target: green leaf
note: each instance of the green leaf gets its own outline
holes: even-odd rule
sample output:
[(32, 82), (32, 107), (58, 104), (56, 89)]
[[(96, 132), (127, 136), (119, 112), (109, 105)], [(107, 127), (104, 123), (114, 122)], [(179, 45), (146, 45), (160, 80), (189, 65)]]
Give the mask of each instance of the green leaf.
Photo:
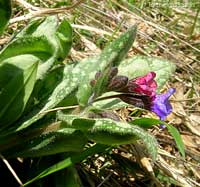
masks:
[[(80, 71), (80, 73), (81, 71), (83, 76), (81, 76), (77, 97), (80, 105), (84, 106), (87, 105), (88, 100), (92, 93), (92, 88), (90, 85), (90, 81), (95, 78), (95, 73), (100, 70), (100, 71), (104, 72), (105, 68), (110, 68), (116, 66), (118, 66), (121, 61), (125, 56), (132, 45), (136, 35), (136, 28), (135, 26), (130, 28), (127, 32), (123, 33), (122, 35), (107, 46), (98, 57), (92, 59), (90, 58), (85, 60), (79, 64), (81, 66)], [(98, 90), (102, 86), (101, 83), (106, 82), (103, 80), (99, 83)], [(106, 79), (106, 75), (104, 78)], [(79, 76), (78, 73), (77, 76)]]
[(26, 186), (44, 177), (61, 170), (65, 168), (69, 167), (75, 164), (76, 163), (80, 162), (85, 159), (87, 159), (88, 156), (91, 156), (97, 153), (101, 153), (108, 149), (109, 147), (105, 145), (97, 144), (92, 147), (88, 148), (84, 151), (79, 154), (73, 154), (67, 158), (62, 161), (59, 162), (44, 170), (38, 175), (24, 184), (23, 186)]
[(173, 126), (169, 124), (165, 124), (168, 130), (174, 139), (178, 148), (179, 151), (183, 157), (184, 159), (185, 157), (185, 151), (184, 144), (182, 140), (181, 136), (178, 130)]
[(62, 21), (59, 25), (59, 21), (56, 16), (48, 16), (46, 19), (33, 21), (19, 33), (16, 37), (18, 39), (26, 37), (29, 37), (42, 38), (48, 42), (53, 48), (56, 57), (64, 59), (68, 53), (71, 47), (72, 43), (72, 29), (70, 25), (66, 20), (62, 20)]
[(131, 79), (136, 77), (145, 75), (146, 74), (151, 71), (153, 71), (156, 73), (156, 77), (155, 79), (158, 85), (157, 91), (159, 92), (159, 91), (166, 82), (171, 76), (172, 74), (175, 70), (175, 65), (167, 60), (160, 58), (155, 57), (151, 57), (141, 56), (138, 55), (123, 61), (119, 66), (119, 75), (123, 75), (127, 76)]
[(2, 34), (4, 30), (8, 23), (11, 16), (11, 0), (0, 0), (0, 19), (1, 17), (0, 26), (0, 35)]
[(178, 130), (173, 126), (163, 121), (151, 118), (139, 118), (141, 119), (136, 119), (130, 122), (131, 124), (138, 125), (144, 128), (149, 128), (153, 125), (162, 124), (166, 126), (170, 134), (171, 134), (175, 141), (179, 151), (184, 158), (185, 158), (185, 151), (184, 144), (182, 140), (181, 136)]
[(99, 63), (101, 63), (100, 66), (108, 67), (106, 66), (109, 65), (112, 67), (118, 66), (124, 58), (131, 47), (135, 39), (137, 31), (137, 27), (136, 26), (132, 26), (134, 27), (129, 28), (126, 32), (120, 35), (119, 38), (115, 39), (114, 41), (107, 45), (105, 49), (102, 52), (99, 57)]
[(97, 80), (95, 86), (94, 85), (93, 90), (94, 94), (92, 99), (94, 100), (96, 98), (100, 96), (102, 96), (100, 95), (106, 92), (106, 88), (109, 82), (109, 76), (111, 71), (111, 67), (108, 66), (101, 74), (101, 75)]
[[(92, 105), (94, 108), (102, 110), (103, 109), (111, 110), (114, 109), (120, 109), (120, 108), (129, 106), (130, 105), (122, 101), (118, 98), (111, 98), (109, 99), (108, 99), (98, 100), (92, 103)], [(108, 92), (104, 93), (101, 97), (98, 98), (100, 99), (102, 97), (109, 97), (113, 95), (120, 94), (116, 92), (111, 91), (113, 92)]]
[[(45, 130), (45, 127), (43, 130), (39, 129), (35, 129), (26, 133), (22, 133), (25, 135), (23, 139), (20, 139), (20, 137), (16, 137), (15, 141), (17, 141), (17, 145), (11, 146), (10, 148), (3, 151), (1, 152), (7, 157), (36, 157), (50, 155), (65, 152), (78, 152), (82, 150), (88, 139), (85, 137), (83, 133), (77, 130), (70, 128), (64, 128), (56, 127), (53, 123), (53, 126), (48, 126), (48, 129)], [(59, 129), (54, 129), (54, 128), (58, 128)]]
[(15, 130), (15, 131), (19, 131), (24, 129), (28, 127), (40, 119), (47, 114), (44, 112), (55, 107), (62, 101), (73, 93), (76, 89), (78, 84), (77, 80), (74, 79), (72, 73), (73, 65), (69, 65), (67, 64), (64, 69), (64, 75), (63, 79), (55, 88), (52, 93), (49, 97), (47, 102), (46, 102), (42, 108), (37, 108), (26, 117), (20, 125)]
[(60, 24), (55, 34), (56, 34), (56, 40), (59, 40), (60, 42), (59, 48), (60, 50), (59, 49), (60, 58), (64, 59), (69, 52), (71, 48), (72, 44), (72, 28), (70, 24), (65, 20), (63, 20)]
[[(75, 67), (77, 68), (73, 71), (74, 73), (74, 78), (77, 78), (78, 81), (80, 81), (78, 91), (76, 95), (79, 103), (80, 105), (84, 106), (87, 104), (88, 100), (92, 93), (92, 88), (90, 84), (90, 81), (95, 78), (94, 77), (97, 70), (98, 71), (99, 67), (98, 69), (99, 64), (97, 62), (96, 58), (88, 58), (83, 60)], [(94, 66), (95, 65), (97, 66)]]
[(69, 51), (71, 47), (72, 41), (72, 29), (70, 25), (66, 20), (62, 20), (60, 24), (59, 21), (56, 16), (49, 16), (45, 19), (39, 20), (35, 20), (29, 23), (29, 25), (22, 30), (16, 37), (16, 38), (33, 37), (37, 37), (41, 38), (42, 37), (46, 40), (53, 46), (54, 46), (54, 50), (57, 54), (57, 56), (64, 58)]
[(52, 68), (55, 63), (59, 62), (64, 60), (70, 49), (72, 44), (72, 30), (70, 25), (65, 19), (59, 24), (56, 16), (50, 16), (45, 19), (34, 21), (31, 23), (23, 30), (1, 51), (0, 56), (0, 62), (8, 58), (24, 54), (31, 54), (35, 56), (40, 59), (37, 75), (37, 79), (43, 79), (51, 68)]
[[(37, 107), (43, 103), (45, 103), (56, 87), (62, 81), (63, 77), (64, 66), (58, 66), (51, 70), (47, 75), (42, 81), (38, 81), (34, 88), (34, 89), (30, 98), (27, 104), (26, 108), (24, 112), (24, 115), (26, 115), (32, 111)], [(62, 106), (64, 106), (63, 104)], [(34, 109), (33, 107), (34, 105)]]
[(141, 127), (131, 125), (127, 123), (115, 121), (105, 118), (91, 119), (74, 115), (66, 115), (61, 112), (58, 112), (58, 119), (66, 123), (66, 127), (68, 126), (75, 129), (83, 131), (88, 138), (98, 143), (109, 145), (119, 145), (123, 144), (134, 143), (136, 140), (141, 139), (145, 144), (149, 152), (153, 159), (154, 160), (156, 159), (157, 151), (157, 143), (154, 137), (147, 132), (140, 128)]
[(49, 56), (53, 55), (53, 46), (51, 46), (47, 40), (43, 37), (24, 36), (23, 38), (19, 38), (14, 40), (3, 49), (0, 54), (0, 62), (8, 58), (15, 57), (19, 56), (17, 55), (22, 55), (29, 54), (33, 55), (39, 59), (40, 59), (41, 62), (46, 60), (50, 57)]
[[(92, 106), (97, 109), (101, 110), (102, 109), (109, 109), (107, 110), (116, 109), (120, 109), (120, 108), (129, 106), (130, 105), (126, 103), (117, 98), (118, 99), (113, 98), (115, 99), (110, 99), (102, 100), (95, 102), (94, 102)], [(103, 94), (102, 96), (104, 96)]]
[[(38, 59), (31, 55), (22, 55), (15, 58), (10, 58), (6, 60), (3, 61), (0, 65), (0, 84), (1, 88), (0, 93), (0, 121), (1, 127), (5, 128), (6, 127), (19, 118), (22, 113), (31, 94), (35, 83), (36, 76), (38, 63)], [(25, 56), (26, 60), (27, 58), (27, 61), (23, 61)]]
[[(42, 80), (46, 80), (45, 79), (53, 65), (59, 61), (61, 61), (65, 58), (69, 51), (71, 47), (72, 41), (72, 30), (70, 24), (64, 20), (59, 24), (56, 16), (50, 16), (45, 19), (39, 20), (34, 21), (30, 24), (20, 33), (15, 37), (13, 41), (6, 46), (0, 53), (0, 63), (5, 60), (12, 57), (13, 61), (20, 56), (25, 55), (23, 61), (27, 61), (26, 56), (31, 53), (36, 58), (38, 58), (39, 64), (37, 75), (36, 89), (31, 96), (31, 100), (36, 99), (37, 95), (34, 95), (35, 93), (42, 92), (40, 85)], [(16, 130), (21, 130), (29, 126), (33, 123), (40, 119), (45, 115), (43, 110), (47, 110), (53, 108), (74, 91), (77, 86), (77, 83), (72, 83), (70, 75), (65, 76), (60, 84), (56, 86), (55, 90), (48, 93), (52, 93), (52, 96), (48, 95), (49, 99), (48, 101), (42, 101), (38, 107), (34, 106), (31, 110), (30, 104), (28, 109), (33, 111), (29, 114), (27, 114), (24, 118), (20, 120), (21, 125), (17, 124), (7, 131), (6, 134), (12, 133)], [(70, 68), (70, 74), (71, 72), (71, 67), (70, 65), (64, 69)], [(65, 73), (69, 74), (69, 72)]]
[(133, 121), (129, 122), (129, 123), (140, 126), (141, 127), (147, 129), (153, 126), (153, 125), (162, 124), (161, 121), (153, 118), (140, 118), (138, 119), (134, 119)]

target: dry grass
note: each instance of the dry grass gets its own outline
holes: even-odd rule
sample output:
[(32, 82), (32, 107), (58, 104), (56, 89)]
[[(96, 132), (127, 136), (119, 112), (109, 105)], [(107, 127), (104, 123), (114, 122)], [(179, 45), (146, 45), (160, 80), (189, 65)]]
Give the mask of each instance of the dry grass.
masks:
[[(64, 16), (71, 21), (74, 29), (74, 43), (70, 58), (74, 60), (79, 60), (91, 55), (97, 55), (106, 43), (110, 41), (132, 25), (138, 24), (138, 34), (135, 42), (129, 55), (139, 54), (151, 56), (160, 56), (174, 62), (177, 66), (176, 72), (169, 83), (166, 87), (174, 87), (178, 90), (172, 99), (174, 111), (166, 120), (177, 127), (181, 134), (185, 145), (186, 155), (185, 160), (180, 156), (173, 140), (166, 130), (161, 130), (155, 127), (150, 132), (155, 135), (160, 145), (158, 159), (154, 164), (146, 158), (146, 155), (139, 146), (127, 145), (114, 150), (110, 156), (97, 155), (81, 165), (85, 166), (80, 169), (80, 173), (85, 176), (88, 184), (92, 184), (99, 183), (98, 187), (103, 186), (189, 186), (200, 186), (200, 85), (200, 31), (200, 18), (199, 14), (200, 6), (196, 8), (176, 6), (161, 7), (163, 6), (150, 7), (146, 1), (138, 2), (132, 5), (123, 0), (119, 1), (115, 0), (99, 1), (92, 0), (90, 1), (85, 1), (80, 4), (69, 9), (63, 10), (58, 15), (61, 20)], [(22, 25), (26, 24), (27, 20), (35, 15), (28, 17), (20, 17), (34, 11), (42, 11), (41, 7), (46, 8), (58, 6), (60, 1), (44, 0), (46, 1), (29, 1), (34, 7), (23, 6), (19, 2), (18, 5), (14, 3), (15, 11), (9, 27), (10, 34), (20, 29)], [(4, 44), (9, 40), (10, 36), (9, 31), (5, 36), (0, 39), (0, 45)], [(123, 109), (122, 115), (133, 112), (128, 109)]]

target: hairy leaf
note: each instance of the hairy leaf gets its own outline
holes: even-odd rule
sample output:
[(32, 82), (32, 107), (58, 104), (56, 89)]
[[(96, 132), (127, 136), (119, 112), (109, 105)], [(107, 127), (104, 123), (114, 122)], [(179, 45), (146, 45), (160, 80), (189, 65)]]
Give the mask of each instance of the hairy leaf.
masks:
[(29, 136), (33, 136), (33, 138), (25, 136), (24, 139), (16, 138), (16, 140), (18, 144), (13, 147), (10, 148), (3, 151), (4, 156), (9, 157), (36, 157), (55, 154), (65, 152), (78, 152), (82, 150), (84, 145), (87, 143), (87, 139), (82, 132), (79, 131), (71, 128), (58, 128), (60, 129), (52, 130), (45, 130), (44, 128), (44, 132), (40, 133), (40, 129), (37, 133), (37, 129), (32, 132), (29, 132)]
[(40, 59), (40, 63), (38, 68), (37, 79), (43, 79), (45, 76), (56, 62), (64, 60), (69, 51), (71, 47), (72, 41), (72, 31), (71, 27), (67, 21), (63, 20), (60, 24), (55, 16), (50, 16), (45, 19), (34, 21), (31, 23), (14, 38), (12, 42), (11, 42), (1, 51), (0, 56), (0, 62), (8, 58), (16, 56), (23, 54), (31, 54), (35, 56)]
[(81, 117), (74, 115), (66, 115), (60, 112), (58, 112), (58, 119), (59, 119), (67, 124), (65, 125), (75, 129), (83, 131), (88, 138), (95, 141), (95, 142), (108, 145), (118, 145), (130, 143), (134, 143), (136, 140), (141, 139), (145, 144), (150, 154), (154, 160), (156, 159), (157, 151), (157, 143), (154, 137), (139, 127), (137, 126), (133, 126), (127, 123), (122, 122), (114, 121), (113, 120), (104, 118), (92, 119)]
[[(118, 38), (108, 45), (97, 58), (98, 59), (86, 59), (82, 62), (80, 62), (80, 66), (84, 68), (80, 68), (80, 72), (85, 76), (81, 76), (78, 93), (77, 92), (77, 97), (80, 104), (81, 105), (85, 105), (89, 104), (87, 103), (92, 93), (92, 87), (90, 86), (90, 82), (94, 77), (96, 72), (100, 70), (100, 71), (104, 72), (105, 69), (108, 69), (107, 72), (112, 67), (118, 66), (121, 61), (125, 56), (130, 48), (131, 47), (136, 35), (136, 27), (134, 26), (135, 27), (131, 27), (128, 31), (124, 33)], [(102, 79), (98, 84), (96, 87), (96, 91), (99, 92), (105, 86), (105, 82), (107, 82)], [(105, 75), (103, 79), (107, 79)], [(85, 67), (83, 65), (84, 63)]]

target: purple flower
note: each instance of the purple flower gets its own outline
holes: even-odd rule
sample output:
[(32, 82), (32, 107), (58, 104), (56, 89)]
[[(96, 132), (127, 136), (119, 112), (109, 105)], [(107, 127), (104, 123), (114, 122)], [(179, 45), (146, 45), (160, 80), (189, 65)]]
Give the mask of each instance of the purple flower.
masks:
[(169, 101), (169, 97), (176, 91), (175, 88), (170, 88), (167, 93), (156, 95), (155, 99), (152, 104), (151, 111), (155, 113), (159, 116), (161, 120), (164, 120), (167, 116), (168, 115), (172, 112), (172, 107)]

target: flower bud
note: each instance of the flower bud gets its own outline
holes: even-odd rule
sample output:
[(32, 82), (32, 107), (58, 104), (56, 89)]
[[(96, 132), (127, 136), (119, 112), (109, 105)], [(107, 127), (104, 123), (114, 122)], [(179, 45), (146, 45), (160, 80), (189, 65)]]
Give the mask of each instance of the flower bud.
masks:
[(121, 90), (125, 87), (127, 86), (128, 81), (128, 77), (124, 76), (115, 76), (110, 82), (107, 88), (109, 92), (110, 91), (117, 91)]

